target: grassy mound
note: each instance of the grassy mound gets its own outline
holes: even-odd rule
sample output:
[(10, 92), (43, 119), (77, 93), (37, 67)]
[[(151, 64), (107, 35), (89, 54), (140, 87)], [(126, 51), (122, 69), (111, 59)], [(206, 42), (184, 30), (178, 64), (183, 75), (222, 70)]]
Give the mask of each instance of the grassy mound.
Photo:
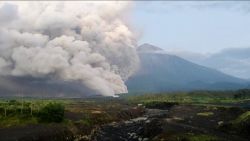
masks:
[(240, 133), (241, 134), (245, 135), (249, 137), (250, 135), (250, 111), (248, 111), (242, 114), (234, 120), (233, 120), (231, 124), (233, 129), (234, 129)]
[(250, 111), (248, 111), (240, 115), (237, 119), (232, 122), (234, 125), (240, 124), (248, 122), (250, 122)]
[(221, 125), (220, 128), (225, 131), (232, 131), (234, 133), (238, 133), (244, 136), (249, 137), (250, 137), (250, 111), (248, 111), (240, 115), (234, 120), (228, 123), (224, 124)]

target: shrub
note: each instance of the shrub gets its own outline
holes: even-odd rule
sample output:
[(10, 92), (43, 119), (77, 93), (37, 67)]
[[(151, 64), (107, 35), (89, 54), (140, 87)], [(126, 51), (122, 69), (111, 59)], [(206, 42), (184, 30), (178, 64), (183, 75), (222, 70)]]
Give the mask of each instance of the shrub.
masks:
[(236, 94), (234, 94), (234, 98), (237, 99), (245, 99), (250, 98), (250, 89), (242, 89), (237, 91), (236, 90)]
[(64, 116), (64, 106), (62, 104), (56, 103), (50, 103), (48, 104), (39, 111), (38, 116), (38, 120), (41, 122), (61, 122), (63, 120)]
[(230, 131), (236, 132), (249, 138), (250, 137), (249, 133), (250, 129), (250, 111), (246, 111), (246, 112), (240, 115), (234, 120), (230, 122), (220, 125), (219, 128), (223, 131), (228, 131), (232, 132)]
[(233, 121), (232, 122), (233, 126), (237, 129), (240, 130), (241, 134), (242, 133), (246, 132), (248, 135), (250, 128), (250, 111), (248, 111), (242, 114), (236, 119)]

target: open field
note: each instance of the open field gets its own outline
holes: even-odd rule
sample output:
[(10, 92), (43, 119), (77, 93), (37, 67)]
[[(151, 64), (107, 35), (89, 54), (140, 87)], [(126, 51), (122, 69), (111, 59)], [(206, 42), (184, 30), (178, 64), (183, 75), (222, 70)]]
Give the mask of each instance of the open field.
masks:
[(140, 95), (142, 94), (130, 94), (124, 97), (130, 101), (136, 103), (145, 103), (155, 101), (163, 102), (161, 101), (168, 102), (176, 102), (184, 104), (198, 104), (205, 105), (203, 104), (216, 105), (220, 106), (218, 105), (227, 106), (225, 105), (232, 106), (241, 106), (245, 107), (249, 106), (250, 100), (250, 90), (246, 89), (241, 89), (243, 90), (233, 91), (200, 91), (184, 92), (160, 93), (156, 94), (152, 93), (146, 94)]
[(249, 132), (250, 123), (249, 90), (242, 90), (238, 91), (225, 91), (221, 92), (201, 91), (186, 93), (158, 94), (150, 94), (134, 96), (128, 95), (117, 98), (105, 97), (78, 99), (46, 99), (24, 98), (16, 98), (0, 99), (0, 140), (18, 140), (22, 141), (31, 140), (52, 140), (59, 141), (64, 140), (103, 141), (116, 140), (142, 141), (153, 140), (157, 141), (161, 140), (172, 141), (186, 140), (191, 141), (206, 141), (223, 140), (242, 141), (250, 139)]

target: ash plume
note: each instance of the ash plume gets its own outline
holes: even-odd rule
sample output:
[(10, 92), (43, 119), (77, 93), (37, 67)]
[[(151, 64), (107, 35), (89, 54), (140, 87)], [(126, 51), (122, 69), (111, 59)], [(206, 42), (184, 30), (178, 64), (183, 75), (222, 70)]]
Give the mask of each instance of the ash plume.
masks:
[(137, 68), (138, 64), (138, 57), (135, 50), (136, 42), (136, 37), (126, 21), (126, 15), (130, 6), (129, 2), (0, 2), (0, 75), (5, 76), (19, 76), (39, 78), (47, 78), (58, 79), (64, 81), (77, 81), (94, 92), (108, 96), (115, 96), (113, 94), (126, 93), (127, 89), (124, 82)]

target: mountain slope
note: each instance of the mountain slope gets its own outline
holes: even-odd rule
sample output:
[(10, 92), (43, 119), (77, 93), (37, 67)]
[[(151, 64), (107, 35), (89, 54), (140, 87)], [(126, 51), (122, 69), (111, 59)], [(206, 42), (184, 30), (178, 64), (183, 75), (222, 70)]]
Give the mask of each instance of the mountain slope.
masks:
[[(212, 69), (195, 64), (176, 56), (167, 54), (163, 51), (159, 49), (150, 45), (150, 51), (148, 48), (148, 44), (138, 47), (138, 54), (140, 58), (141, 64), (139, 69), (133, 76), (128, 79), (126, 83), (130, 92), (137, 92), (141, 91), (146, 92), (146, 91), (153, 92), (169, 91), (184, 90), (207, 89), (211, 90), (224, 89), (235, 89), (245, 87), (245, 81), (241, 79), (233, 77)], [(146, 51), (142, 49), (145, 47)]]

